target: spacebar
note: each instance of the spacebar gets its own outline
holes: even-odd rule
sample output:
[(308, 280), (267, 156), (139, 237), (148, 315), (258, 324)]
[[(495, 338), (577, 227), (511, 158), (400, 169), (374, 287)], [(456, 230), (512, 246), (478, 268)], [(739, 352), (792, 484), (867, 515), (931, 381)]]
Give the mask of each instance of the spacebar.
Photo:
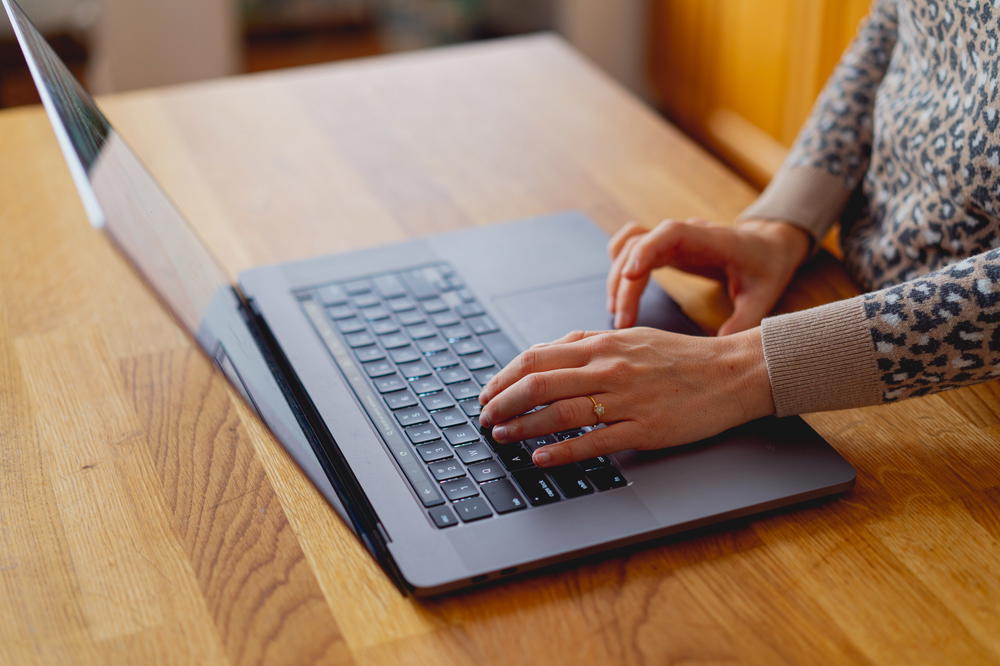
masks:
[(512, 344), (507, 336), (501, 332), (495, 332), (479, 336), (481, 342), (494, 357), (500, 366), (505, 366), (521, 352)]

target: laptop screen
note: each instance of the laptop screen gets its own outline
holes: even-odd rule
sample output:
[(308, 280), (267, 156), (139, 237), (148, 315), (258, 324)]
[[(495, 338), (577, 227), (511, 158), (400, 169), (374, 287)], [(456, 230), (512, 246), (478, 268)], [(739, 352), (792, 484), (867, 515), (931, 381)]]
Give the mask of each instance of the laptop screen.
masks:
[(104, 230), (139, 270), (184, 326), (205, 346), (215, 344), (202, 325), (210, 306), (221, 290), (230, 291), (230, 279), (147, 170), (110, 124), (93, 100), (67, 69), (14, 0), (2, 0), (9, 16), (91, 222), (95, 226)]

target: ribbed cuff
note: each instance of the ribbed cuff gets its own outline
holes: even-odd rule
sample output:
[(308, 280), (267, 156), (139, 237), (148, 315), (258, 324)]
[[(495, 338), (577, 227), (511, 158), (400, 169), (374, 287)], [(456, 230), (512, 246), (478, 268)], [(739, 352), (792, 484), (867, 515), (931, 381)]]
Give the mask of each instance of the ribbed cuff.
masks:
[(777, 415), (781, 416), (865, 406), (881, 402), (881, 387), (871, 335), (864, 316), (863, 298), (859, 296), (806, 310), (764, 319), (761, 325), (761, 334), (765, 358)]
[(845, 185), (842, 179), (824, 170), (811, 167), (783, 167), (753, 204), (740, 214), (741, 219), (779, 220), (789, 222), (806, 230), (814, 239), (815, 244), (819, 243), (840, 214), (850, 195), (850, 191)]

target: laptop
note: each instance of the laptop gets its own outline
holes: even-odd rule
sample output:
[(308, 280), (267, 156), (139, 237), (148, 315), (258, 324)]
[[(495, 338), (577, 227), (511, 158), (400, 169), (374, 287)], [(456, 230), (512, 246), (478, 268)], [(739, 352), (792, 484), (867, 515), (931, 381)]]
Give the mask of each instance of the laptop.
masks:
[[(91, 223), (111, 240), (253, 409), (403, 593), (430, 595), (490, 581), (576, 557), (845, 492), (854, 484), (855, 471), (800, 418), (762, 419), (696, 444), (649, 453), (628, 451), (546, 471), (531, 465), (531, 450), (547, 442), (579, 436), (586, 429), (558, 433), (513, 445), (497, 446), (478, 426), (479, 390), (492, 375), (530, 344), (556, 338), (571, 329), (609, 329), (603, 286), (608, 266), (605, 234), (581, 213), (568, 212), (248, 270), (233, 284), (203, 242), (13, 0), (3, 0)], [(642, 297), (640, 324), (698, 336), (702, 332), (658, 286), (651, 284)]]

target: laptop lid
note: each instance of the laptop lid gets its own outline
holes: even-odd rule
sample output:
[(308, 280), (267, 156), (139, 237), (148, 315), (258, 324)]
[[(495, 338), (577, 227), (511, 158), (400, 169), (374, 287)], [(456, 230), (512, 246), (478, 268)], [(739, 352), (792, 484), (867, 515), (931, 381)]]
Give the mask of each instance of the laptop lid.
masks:
[(336, 455), (336, 447), (324, 425), (309, 416), (309, 399), (297, 391), (297, 383), (282, 364), (283, 355), (221, 266), (159, 185), (14, 0), (0, 0), (8, 15), (90, 221), (116, 245), (180, 323), (224, 373), (347, 524), (351, 526), (394, 581), (404, 586), (375, 527), (377, 520), (348, 468)]

